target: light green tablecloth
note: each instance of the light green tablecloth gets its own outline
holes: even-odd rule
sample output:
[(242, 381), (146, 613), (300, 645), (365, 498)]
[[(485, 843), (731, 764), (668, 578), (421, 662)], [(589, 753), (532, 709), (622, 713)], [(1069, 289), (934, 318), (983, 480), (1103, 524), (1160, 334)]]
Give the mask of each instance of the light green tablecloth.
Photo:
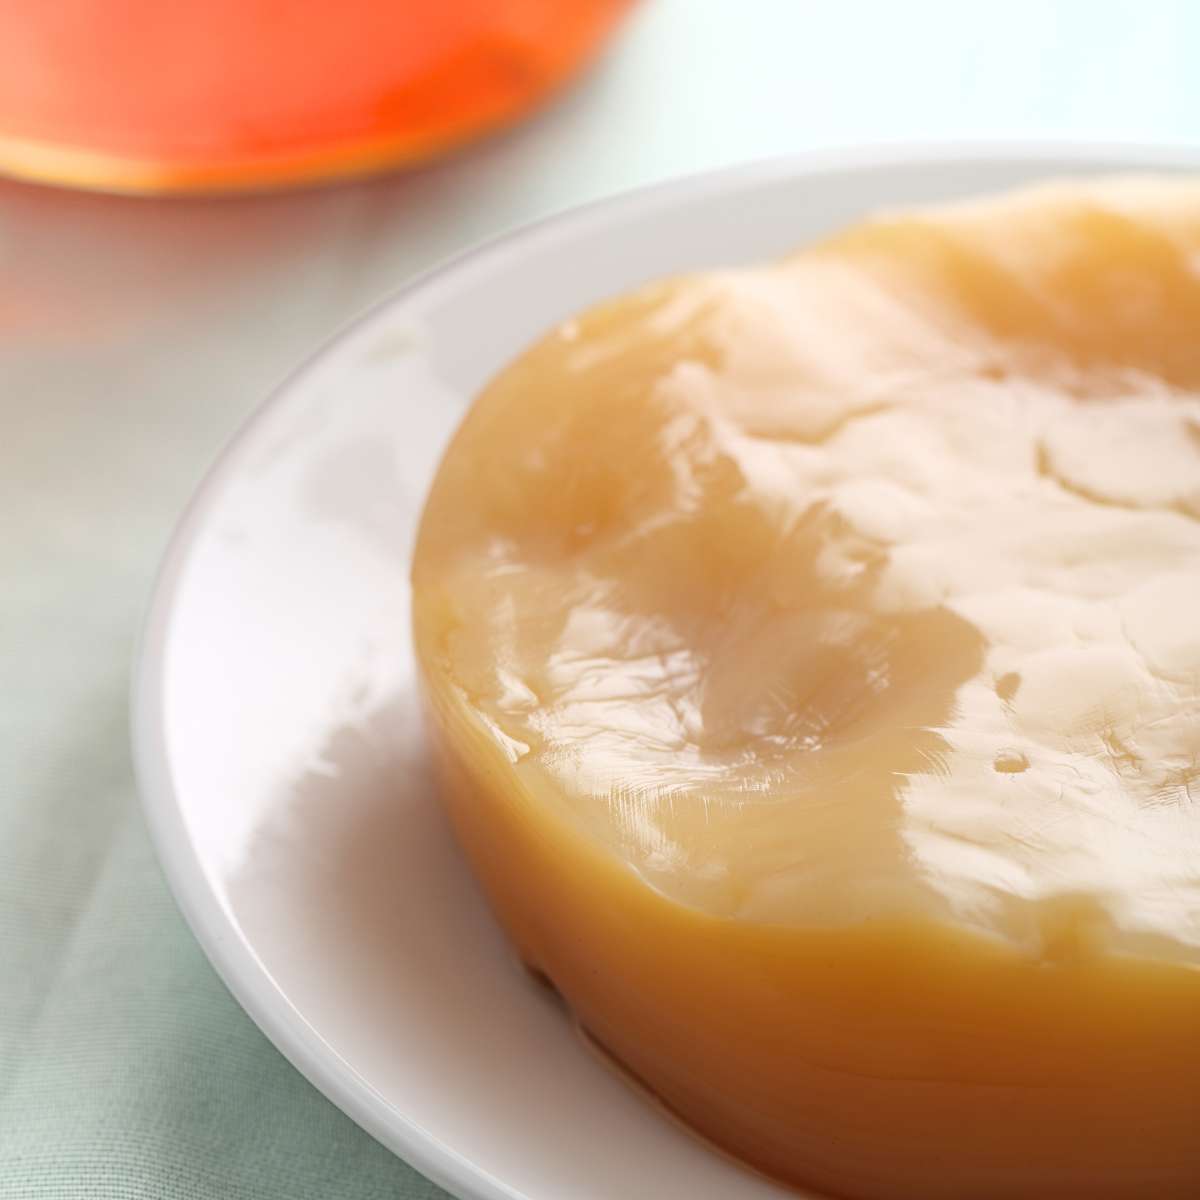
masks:
[(259, 1200), (411, 1198), (441, 1194), (345, 1119), (282, 1060), (224, 991), (181, 921), (155, 864), (138, 810), (127, 745), (126, 691), (135, 631), (169, 527), (216, 449), (272, 384), (349, 317), (419, 268), (483, 236), (546, 211), (666, 174), (823, 143), (1006, 134), (1174, 139), (1200, 136), (1200, 102), (1193, 71), (1200, 10), (1186, 0), (963, 5), (944, 0), (888, 5), (851, 0), (827, 7), (770, 0), (654, 0), (638, 16), (600, 72), (549, 113), (515, 134), (411, 176), (309, 195), (212, 202), (137, 202), (0, 184), (0, 1198), (4, 1200)]
[[(130, 656), (153, 569), (175, 515), (219, 441), (283, 370), (333, 324), (312, 296), (356, 306), (341, 259), (348, 234), (370, 224), (375, 206), (393, 200), (388, 184), (303, 199), (173, 207), (0, 187), (0, 325), (5, 326), (0, 362), (0, 1194), (5, 1200), (88, 1197), (106, 1200), (417, 1198), (443, 1194), (345, 1118), (278, 1055), (225, 991), (181, 920), (153, 856), (135, 796), (126, 719)], [(247, 342), (239, 333), (265, 318), (274, 332)], [(379, 285), (359, 271), (363, 291)]]

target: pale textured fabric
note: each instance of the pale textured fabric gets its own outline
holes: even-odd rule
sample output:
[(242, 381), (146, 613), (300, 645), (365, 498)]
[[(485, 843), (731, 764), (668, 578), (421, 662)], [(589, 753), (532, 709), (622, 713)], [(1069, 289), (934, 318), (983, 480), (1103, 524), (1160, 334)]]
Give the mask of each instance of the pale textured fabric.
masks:
[(820, 7), (767, 0), (659, 0), (642, 8), (601, 71), (552, 111), (515, 133), (420, 173), (333, 191), (234, 201), (142, 202), (48, 191), (0, 182), (0, 1192), (1, 1200), (259, 1200), (412, 1198), (442, 1195), (326, 1103), (272, 1048), (222, 988), (177, 914), (153, 859), (136, 804), (127, 748), (126, 687), (135, 630), (167, 532), (217, 447), (267, 389), (360, 308), (430, 262), (517, 221), (661, 176), (828, 143), (1005, 135), (1198, 139), (1193, 61), (1200, 11), (1186, 0), (1098, 5), (1089, 0), (1020, 0), (988, 10), (943, 0), (888, 6), (865, 0)]
[(3, 1200), (87, 1197), (96, 1200), (374, 1200), (415, 1200), (444, 1194), (368, 1136), (309, 1085), (271, 1046), (221, 985), (175, 908), (151, 849), (137, 801), (128, 748), (127, 698), (132, 650), (157, 560), (177, 514), (222, 439), (282, 374), (388, 282), (348, 253), (354, 241), (370, 238), (373, 215), (397, 185), (381, 184), (314, 196), (215, 204), (146, 204), (0, 185), (0, 372), (0, 1186)]

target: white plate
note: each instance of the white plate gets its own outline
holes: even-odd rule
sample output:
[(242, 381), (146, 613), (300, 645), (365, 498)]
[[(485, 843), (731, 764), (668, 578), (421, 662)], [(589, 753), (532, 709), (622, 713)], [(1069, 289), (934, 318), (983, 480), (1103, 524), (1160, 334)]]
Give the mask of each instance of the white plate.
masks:
[(406, 569), (422, 498), (448, 434), (479, 385), (541, 331), (585, 304), (660, 274), (775, 255), (870, 210), (1000, 189), (1057, 173), (1197, 167), (1200, 157), (1177, 150), (1061, 147), (945, 148), (935, 151), (875, 151), (745, 167), (654, 188), (572, 213), (493, 243), (420, 280), (321, 352), (274, 396), (221, 459), (183, 520), (164, 563), (144, 638), (134, 710), (135, 751), (148, 818), (178, 901), (217, 970), (253, 1018), (311, 1081), (370, 1132), (442, 1186), (469, 1200), (763, 1200), (796, 1195), (721, 1157), (671, 1122), (591, 1055), (552, 1000), (518, 969), (456, 852), (427, 780), (412, 689)]

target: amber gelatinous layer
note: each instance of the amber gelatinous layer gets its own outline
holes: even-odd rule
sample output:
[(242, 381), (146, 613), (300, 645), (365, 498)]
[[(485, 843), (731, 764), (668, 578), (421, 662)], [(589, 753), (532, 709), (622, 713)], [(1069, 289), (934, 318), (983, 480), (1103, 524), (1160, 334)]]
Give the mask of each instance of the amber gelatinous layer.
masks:
[(414, 567), (415, 637), (448, 804), (463, 845), (521, 955), (553, 981), (586, 1028), (698, 1130), (772, 1174), (862, 1200), (1180, 1200), (1200, 1194), (1200, 338), (1200, 185), (1122, 180), (1033, 190), (1001, 199), (874, 220), (776, 265), (668, 280), (564, 324), (505, 371), (479, 398), (448, 451), (426, 506)]

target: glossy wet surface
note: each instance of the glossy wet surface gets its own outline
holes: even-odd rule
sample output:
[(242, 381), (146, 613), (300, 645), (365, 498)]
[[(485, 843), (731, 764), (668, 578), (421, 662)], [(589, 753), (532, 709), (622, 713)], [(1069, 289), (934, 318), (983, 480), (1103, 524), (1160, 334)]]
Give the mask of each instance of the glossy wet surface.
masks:
[(417, 563), (427, 661), (468, 699), (532, 794), (563, 808), (660, 891), (710, 913), (772, 923), (847, 924), (882, 913), (950, 917), (1051, 959), (1106, 944), (1195, 962), (1200, 948), (1200, 363), (1192, 332), (1200, 326), (1200, 187), (1123, 182), (874, 222), (777, 267), (712, 274), (651, 288), (564, 325), (485, 392), (442, 468)]

